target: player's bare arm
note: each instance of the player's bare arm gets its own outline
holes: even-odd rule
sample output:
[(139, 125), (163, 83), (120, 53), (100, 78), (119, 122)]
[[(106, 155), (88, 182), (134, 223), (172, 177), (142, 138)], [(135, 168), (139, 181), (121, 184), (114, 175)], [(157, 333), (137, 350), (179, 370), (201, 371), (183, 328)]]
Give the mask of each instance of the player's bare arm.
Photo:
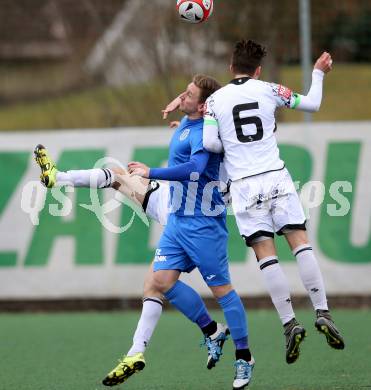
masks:
[(128, 166), (129, 172), (132, 176), (132, 177), (139, 176), (143, 177), (144, 178), (148, 178), (149, 176), (149, 167), (144, 164), (140, 162), (129, 162)]
[(162, 110), (163, 118), (164, 120), (167, 119), (168, 115), (173, 112), (179, 109), (182, 99), (183, 96), (186, 92), (181, 93), (181, 94), (168, 104), (164, 110)]

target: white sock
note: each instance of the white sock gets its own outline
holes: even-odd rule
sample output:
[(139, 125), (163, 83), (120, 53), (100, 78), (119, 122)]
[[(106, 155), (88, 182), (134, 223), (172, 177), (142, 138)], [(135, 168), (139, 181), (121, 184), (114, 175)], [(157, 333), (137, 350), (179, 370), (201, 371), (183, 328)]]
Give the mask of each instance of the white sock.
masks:
[(258, 263), (263, 275), (266, 287), (271, 297), (273, 303), (278, 313), (283, 325), (290, 321), (295, 316), (292, 305), (291, 300), (288, 283), (287, 279), (280, 266), (277, 257), (273, 256), (269, 256), (260, 260)]
[(304, 286), (307, 290), (315, 310), (320, 309), (324, 310), (328, 310), (326, 295), (324, 284), (321, 272), (318, 264), (313, 252), (312, 248), (309, 244), (305, 244), (299, 246), (292, 251), (297, 260), (300, 276)]
[(127, 354), (128, 356), (132, 356), (138, 353), (144, 353), (155, 328), (162, 313), (162, 307), (163, 303), (161, 299), (154, 297), (145, 297), (143, 301), (142, 313), (135, 332), (133, 339), (133, 344)]
[(70, 170), (66, 172), (57, 172), (56, 178), (57, 180), (57, 185), (61, 186), (63, 185), (67, 185), (75, 187), (100, 188), (110, 187), (113, 181), (114, 173), (109, 169), (105, 168), (103, 169), (75, 170)]

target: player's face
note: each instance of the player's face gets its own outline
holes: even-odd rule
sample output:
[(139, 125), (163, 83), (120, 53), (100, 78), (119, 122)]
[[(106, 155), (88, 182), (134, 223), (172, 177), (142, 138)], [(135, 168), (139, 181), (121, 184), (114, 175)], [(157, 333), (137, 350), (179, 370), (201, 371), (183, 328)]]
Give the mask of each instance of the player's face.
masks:
[(190, 116), (195, 115), (199, 115), (200, 113), (200, 109), (202, 105), (199, 102), (201, 92), (200, 88), (198, 88), (192, 81), (187, 87), (186, 91), (181, 95), (181, 99), (180, 110), (186, 114)]

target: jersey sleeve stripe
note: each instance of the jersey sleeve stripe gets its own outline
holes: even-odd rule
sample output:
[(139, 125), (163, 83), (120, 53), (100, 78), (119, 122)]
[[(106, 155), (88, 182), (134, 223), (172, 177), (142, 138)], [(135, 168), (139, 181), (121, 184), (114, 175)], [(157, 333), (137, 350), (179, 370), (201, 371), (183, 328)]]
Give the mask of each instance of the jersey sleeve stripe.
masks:
[(210, 118), (211, 119), (205, 119), (204, 122), (205, 125), (217, 125), (218, 122), (214, 119)]
[(296, 109), (296, 108), (300, 103), (301, 100), (300, 95), (299, 95), (295, 93), (294, 95), (295, 97), (294, 105), (293, 103), (292, 109)]

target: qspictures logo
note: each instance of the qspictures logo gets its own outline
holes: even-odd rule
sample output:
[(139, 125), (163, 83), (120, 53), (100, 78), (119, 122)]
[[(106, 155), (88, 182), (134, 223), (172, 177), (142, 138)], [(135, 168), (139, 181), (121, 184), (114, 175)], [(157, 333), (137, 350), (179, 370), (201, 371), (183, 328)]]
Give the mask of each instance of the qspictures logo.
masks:
[[(153, 255), (162, 230), (142, 210), (125, 203), (127, 199), (120, 193), (111, 189), (72, 188), (67, 186), (50, 190), (43, 188), (38, 179), (39, 172), (31, 157), (33, 133), (26, 145), (16, 149), (23, 137), (13, 135), (2, 138), (0, 156), (0, 171), (2, 175), (0, 198), (0, 266), (46, 266), (54, 259), (67, 257), (77, 264), (129, 263), (138, 264), (147, 262)], [(279, 131), (281, 156), (291, 174), (305, 212), (309, 218), (308, 229), (319, 254), (330, 261), (348, 264), (368, 264), (371, 260), (370, 218), (371, 204), (371, 179), (369, 167), (371, 163), (371, 141), (367, 124), (335, 125), (315, 124), (303, 129), (298, 124), (281, 126)], [(60, 136), (40, 134), (38, 138), (49, 137), (46, 143), (56, 157), (57, 168), (63, 171), (120, 165), (120, 159), (108, 161), (106, 155), (125, 156), (125, 161), (142, 161), (149, 166), (163, 166), (168, 154), (166, 141), (156, 146), (138, 146), (138, 135), (124, 131), (118, 133), (124, 141), (124, 152), (117, 142), (118, 132), (114, 131), (102, 141), (101, 133), (92, 133), (90, 147), (85, 145), (86, 137), (64, 133), (73, 139), (73, 146), (60, 146)], [(229, 207), (227, 211), (227, 222), (229, 234), (229, 253), (232, 262), (246, 262), (247, 252), (236, 226), (233, 210)], [(273, 190), (250, 200), (264, 213), (265, 200), (276, 196)], [(190, 181), (184, 194), (189, 214), (193, 209), (191, 193), (197, 185), (197, 180)], [(293, 261), (287, 245), (278, 238), (277, 244), (281, 261)], [(214, 212), (204, 201), (204, 209)], [(148, 131), (143, 138), (152, 136), (152, 132)], [(164, 205), (165, 214), (169, 208)]]

